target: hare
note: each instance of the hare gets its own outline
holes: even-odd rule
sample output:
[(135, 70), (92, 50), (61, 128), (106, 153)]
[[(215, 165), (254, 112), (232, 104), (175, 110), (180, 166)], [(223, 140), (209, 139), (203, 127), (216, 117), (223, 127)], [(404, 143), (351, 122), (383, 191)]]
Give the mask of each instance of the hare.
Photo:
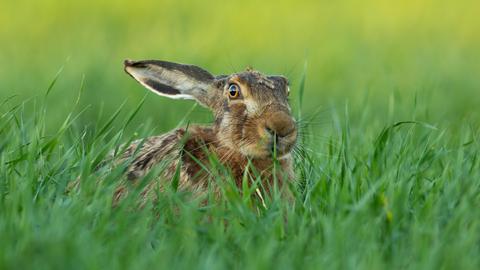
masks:
[[(249, 69), (243, 72), (226, 75), (215, 76), (200, 67), (164, 61), (154, 60), (133, 61), (125, 59), (124, 68), (127, 73), (147, 89), (159, 95), (174, 99), (192, 99), (213, 112), (215, 121), (209, 126), (191, 125), (187, 128), (179, 128), (159, 136), (155, 136), (133, 142), (120, 157), (120, 161), (129, 161), (126, 173), (128, 181), (136, 181), (144, 176), (157, 164), (168, 160), (160, 178), (169, 180), (177, 173), (178, 189), (191, 192), (195, 195), (206, 193), (209, 173), (204, 169), (209, 163), (209, 155), (214, 154), (220, 163), (230, 170), (236, 184), (241, 185), (247, 166), (252, 166), (261, 176), (263, 186), (268, 190), (275, 177), (280, 186), (286, 187), (285, 183), (294, 177), (291, 151), (297, 141), (297, 128), (288, 103), (289, 87), (287, 78), (280, 76), (266, 76), (257, 71)], [(114, 202), (118, 202), (127, 192), (126, 186), (120, 186), (115, 193)], [(278, 173), (273, 174), (274, 155), (281, 167)], [(146, 197), (155, 184), (153, 180), (152, 183), (147, 184), (143, 193)]]

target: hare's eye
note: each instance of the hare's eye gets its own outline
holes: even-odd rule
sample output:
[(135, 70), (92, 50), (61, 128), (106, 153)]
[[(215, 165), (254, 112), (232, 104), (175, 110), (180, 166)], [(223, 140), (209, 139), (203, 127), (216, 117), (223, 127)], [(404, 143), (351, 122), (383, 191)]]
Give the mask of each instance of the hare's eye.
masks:
[(240, 90), (239, 86), (237, 84), (233, 83), (228, 86), (228, 94), (230, 98), (237, 98), (239, 96)]

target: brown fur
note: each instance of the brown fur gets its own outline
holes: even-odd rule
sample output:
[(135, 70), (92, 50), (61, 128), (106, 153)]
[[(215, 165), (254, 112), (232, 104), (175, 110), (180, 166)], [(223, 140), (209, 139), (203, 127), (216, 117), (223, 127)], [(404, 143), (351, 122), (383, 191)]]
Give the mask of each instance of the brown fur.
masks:
[[(198, 67), (167, 62), (151, 61), (125, 61), (126, 72), (150, 90), (164, 96), (196, 99), (201, 104), (211, 109), (215, 116), (215, 122), (210, 126), (192, 126), (187, 129), (180, 128), (165, 134), (133, 142), (119, 158), (117, 164), (129, 162), (126, 182), (120, 184), (114, 195), (114, 206), (128, 193), (128, 184), (134, 185), (156, 166), (160, 166), (164, 169), (156, 179), (165, 181), (153, 181), (145, 186), (142, 195), (145, 199), (153, 196), (152, 190), (158, 187), (163, 190), (176, 173), (179, 173), (178, 189), (191, 192), (195, 197), (204, 194), (210, 184), (210, 157), (214, 154), (220, 163), (230, 170), (237, 186), (241, 186), (249, 161), (253, 168), (247, 172), (253, 179), (253, 170), (259, 173), (268, 196), (276, 178), (280, 188), (284, 188), (286, 181), (290, 181), (294, 177), (290, 152), (295, 143), (297, 135), (296, 126), (287, 101), (288, 91), (288, 81), (283, 76), (266, 76), (256, 71), (250, 70), (230, 75), (214, 76)], [(238, 85), (238, 97), (231, 98), (228, 91), (232, 84)], [(275, 176), (273, 169), (274, 163), (273, 152), (278, 154), (280, 167)]]

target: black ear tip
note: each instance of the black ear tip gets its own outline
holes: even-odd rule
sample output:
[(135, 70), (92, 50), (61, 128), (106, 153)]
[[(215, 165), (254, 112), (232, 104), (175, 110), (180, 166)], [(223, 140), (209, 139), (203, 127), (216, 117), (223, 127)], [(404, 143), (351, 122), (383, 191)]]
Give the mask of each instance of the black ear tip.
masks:
[(125, 59), (127, 60), (124, 60), (124, 65), (125, 67), (129, 66), (133, 66), (135, 63), (135, 61), (129, 59)]

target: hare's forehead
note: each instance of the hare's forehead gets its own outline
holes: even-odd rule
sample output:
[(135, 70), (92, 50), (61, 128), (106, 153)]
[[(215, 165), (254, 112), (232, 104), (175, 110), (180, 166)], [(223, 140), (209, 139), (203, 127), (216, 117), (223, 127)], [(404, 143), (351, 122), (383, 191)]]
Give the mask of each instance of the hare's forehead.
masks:
[(287, 99), (286, 90), (287, 84), (274, 80), (277, 78), (271, 78), (259, 73), (245, 72), (238, 74), (234, 74), (228, 77), (227, 82), (227, 86), (232, 83), (235, 83), (239, 85), (241, 89), (243, 98), (238, 101), (233, 101), (232, 104), (244, 104), (246, 111), (249, 115), (256, 115), (264, 110), (264, 108), (275, 104), (282, 105), (282, 107), (289, 107)]
[(288, 87), (288, 82), (284, 77), (278, 76), (268, 76), (256, 71), (248, 71), (240, 73), (231, 75), (227, 78), (228, 83), (236, 83), (240, 85), (243, 91), (246, 91), (245, 95), (259, 100), (268, 99), (273, 99), (271, 98), (277, 96), (280, 98), (286, 98), (285, 94)]
[(277, 82), (268, 76), (256, 71), (246, 71), (248, 72), (244, 72), (231, 75), (229, 79), (233, 81), (237, 81), (248, 86), (249, 88), (256, 89), (256, 88), (261, 89), (270, 89), (272, 90), (276, 88), (281, 87)]

